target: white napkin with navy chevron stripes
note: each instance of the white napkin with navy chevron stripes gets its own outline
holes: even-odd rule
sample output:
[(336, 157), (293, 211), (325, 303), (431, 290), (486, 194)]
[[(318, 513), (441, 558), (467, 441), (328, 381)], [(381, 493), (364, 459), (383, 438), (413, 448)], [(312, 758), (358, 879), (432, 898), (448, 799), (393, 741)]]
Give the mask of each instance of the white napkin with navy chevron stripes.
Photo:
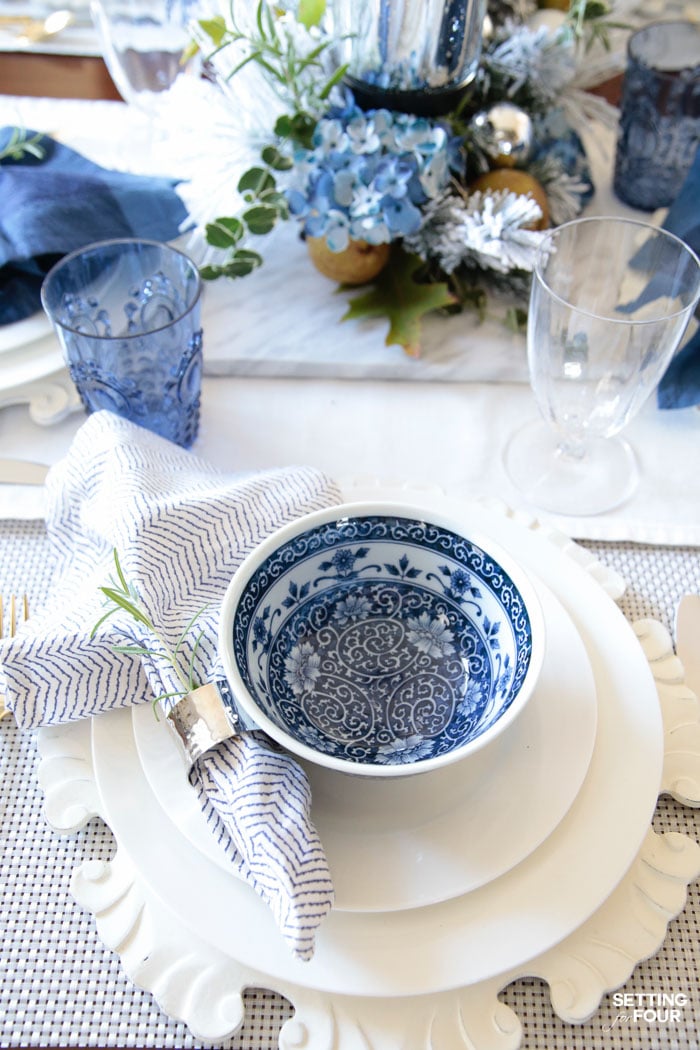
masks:
[[(220, 602), (235, 568), (249, 551), (276, 528), (302, 514), (340, 501), (340, 492), (325, 476), (310, 468), (291, 468), (244, 476), (225, 475), (193, 455), (111, 413), (99, 412), (89, 417), (76, 436), (67, 457), (49, 473), (47, 527), (56, 564), (51, 593), (43, 611), (33, 615), (18, 636), (0, 647), (0, 678), (4, 677), (7, 704), (22, 727), (29, 728), (83, 718), (180, 689), (175, 673), (163, 661), (114, 652), (113, 646), (128, 640), (152, 647), (152, 638), (138, 635), (138, 627), (126, 613), (108, 618), (93, 639), (90, 633), (105, 611), (100, 589), (114, 574), (113, 550), (117, 549), (126, 580), (136, 585), (142, 601), (171, 651), (190, 620), (205, 606), (180, 651), (185, 669), (195, 648), (195, 678), (201, 683), (222, 675), (217, 656), (217, 628)], [(332, 882), (322, 845), (310, 817), (310, 792), (305, 773), (290, 756), (271, 747), (263, 734), (248, 733), (222, 744), (199, 759), (190, 775), (213, 833), (225, 845), (238, 872), (268, 904), (288, 945), (298, 958), (312, 957), (317, 928), (333, 904)]]

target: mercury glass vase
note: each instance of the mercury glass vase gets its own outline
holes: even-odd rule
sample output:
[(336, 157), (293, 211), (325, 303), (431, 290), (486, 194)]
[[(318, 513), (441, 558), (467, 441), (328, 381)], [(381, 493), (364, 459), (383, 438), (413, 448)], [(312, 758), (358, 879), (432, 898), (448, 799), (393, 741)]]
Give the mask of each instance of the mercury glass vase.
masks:
[(474, 78), (480, 59), (486, 0), (334, 0), (332, 7), (335, 34), (340, 38), (340, 60), (349, 66), (347, 80), (359, 105), (365, 108), (385, 108), (424, 115), (440, 115), (451, 110)]

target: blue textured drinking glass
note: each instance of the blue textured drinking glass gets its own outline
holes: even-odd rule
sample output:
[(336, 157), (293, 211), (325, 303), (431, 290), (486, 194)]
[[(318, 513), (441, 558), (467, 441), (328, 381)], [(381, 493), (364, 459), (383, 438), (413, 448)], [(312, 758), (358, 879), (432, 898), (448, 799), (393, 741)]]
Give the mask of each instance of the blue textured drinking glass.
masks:
[(196, 266), (188, 256), (164, 243), (135, 239), (123, 239), (93, 243), (62, 258), (45, 277), (41, 300), (62, 344), (70, 373), (86, 411), (109, 410), (182, 446), (190, 447), (198, 434), (202, 365), (202, 330), (200, 324), (201, 280)]
[(628, 61), (623, 82), (614, 176), (614, 190), (617, 197), (632, 207), (649, 211), (670, 205), (679, 194), (700, 144), (700, 25), (689, 22), (658, 22), (640, 29), (631, 36), (628, 43)]

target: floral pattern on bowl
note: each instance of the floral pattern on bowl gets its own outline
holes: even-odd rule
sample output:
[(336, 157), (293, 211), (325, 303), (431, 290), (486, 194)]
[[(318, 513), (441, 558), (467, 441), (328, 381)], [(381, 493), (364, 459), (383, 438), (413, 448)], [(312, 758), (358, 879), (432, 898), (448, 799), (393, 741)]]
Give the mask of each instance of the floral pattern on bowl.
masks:
[(442, 526), (398, 515), (370, 514), (358, 517), (334, 518), (280, 543), (254, 570), (245, 583), (233, 613), (231, 637), (233, 657), (246, 689), (269, 722), (317, 754), (373, 766), (414, 764), (451, 753), (488, 733), (512, 706), (527, 674), (532, 654), (532, 623), (523, 594), (499, 561), (475, 543)]

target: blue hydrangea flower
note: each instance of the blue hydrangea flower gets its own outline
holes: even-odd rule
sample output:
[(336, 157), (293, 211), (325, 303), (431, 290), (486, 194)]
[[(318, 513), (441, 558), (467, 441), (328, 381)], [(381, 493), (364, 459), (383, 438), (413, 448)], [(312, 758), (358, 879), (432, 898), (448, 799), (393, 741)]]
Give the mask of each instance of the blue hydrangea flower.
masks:
[(416, 232), (421, 226), (423, 205), (446, 188), (459, 157), (457, 141), (441, 123), (429, 119), (383, 110), (361, 111), (350, 97), (342, 108), (335, 107), (316, 125), (312, 150), (298, 150), (295, 156), (296, 183), (286, 192), (290, 210), (301, 221), (305, 234), (315, 237), (324, 236), (332, 251), (343, 251), (351, 239), (361, 239), (373, 244), (386, 243)]

